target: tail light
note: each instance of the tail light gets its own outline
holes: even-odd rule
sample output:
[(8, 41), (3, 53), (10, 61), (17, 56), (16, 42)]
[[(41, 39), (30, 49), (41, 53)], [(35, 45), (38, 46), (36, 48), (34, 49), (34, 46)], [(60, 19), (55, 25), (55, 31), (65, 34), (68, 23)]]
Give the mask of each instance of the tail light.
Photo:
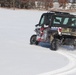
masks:
[(59, 32), (62, 32), (62, 28), (60, 26), (58, 29)]
[(58, 32), (61, 36), (62, 29), (60, 26), (58, 29)]

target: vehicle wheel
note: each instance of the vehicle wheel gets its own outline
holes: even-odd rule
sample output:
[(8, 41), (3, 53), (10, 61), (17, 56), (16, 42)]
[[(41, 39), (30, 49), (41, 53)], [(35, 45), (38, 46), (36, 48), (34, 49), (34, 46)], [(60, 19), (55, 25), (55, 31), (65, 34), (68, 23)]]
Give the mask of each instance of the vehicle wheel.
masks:
[(50, 49), (56, 51), (57, 49), (57, 40), (55, 39), (51, 42), (51, 45)]
[(72, 45), (74, 46), (74, 49), (76, 49), (76, 44)]
[(76, 48), (76, 38), (74, 41), (74, 46), (73, 44), (75, 50)]
[(76, 46), (74, 46), (74, 49), (76, 49)]
[(38, 45), (39, 42), (37, 41), (36, 40), (37, 35), (32, 35), (30, 39), (30, 44), (32, 45), (33, 44)]

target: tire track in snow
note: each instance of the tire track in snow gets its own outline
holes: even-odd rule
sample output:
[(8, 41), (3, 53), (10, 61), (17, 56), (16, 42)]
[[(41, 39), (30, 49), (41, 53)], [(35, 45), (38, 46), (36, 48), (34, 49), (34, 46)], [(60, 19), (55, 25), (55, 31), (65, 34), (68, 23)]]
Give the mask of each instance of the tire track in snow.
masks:
[(68, 75), (73, 73), (76, 72), (76, 55), (68, 52), (66, 51), (57, 51), (58, 53), (63, 55), (63, 56), (67, 57), (69, 61), (68, 65), (65, 66), (56, 70), (50, 72), (39, 74), (37, 75), (67, 75), (68, 73)]

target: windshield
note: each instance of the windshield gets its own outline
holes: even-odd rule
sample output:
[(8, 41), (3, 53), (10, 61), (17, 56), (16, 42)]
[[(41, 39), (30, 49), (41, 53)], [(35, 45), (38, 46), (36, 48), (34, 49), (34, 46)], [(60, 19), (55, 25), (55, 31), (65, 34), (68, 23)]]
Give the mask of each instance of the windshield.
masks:
[(64, 16), (66, 17), (62, 16), (54, 16), (52, 25), (54, 26), (58, 26), (62, 27), (60, 26), (66, 27), (64, 26), (69, 27), (76, 27), (76, 17), (71, 16), (73, 17), (69, 16), (71, 17)]
[(40, 21), (40, 25), (43, 25), (44, 24), (45, 16), (42, 16)]
[(41, 26), (45, 25), (49, 25), (51, 20), (51, 14), (47, 13), (49, 14), (43, 14), (41, 17), (39, 24)]

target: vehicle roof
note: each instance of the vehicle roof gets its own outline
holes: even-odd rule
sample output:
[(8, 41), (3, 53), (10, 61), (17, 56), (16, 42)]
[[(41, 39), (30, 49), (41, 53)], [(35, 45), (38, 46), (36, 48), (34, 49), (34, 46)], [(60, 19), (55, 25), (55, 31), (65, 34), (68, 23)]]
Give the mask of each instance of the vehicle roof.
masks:
[(76, 15), (71, 14), (67, 12), (63, 12), (55, 11), (50, 11), (46, 13), (43, 14), (49, 14), (56, 15), (60, 16), (59, 15), (63, 16), (67, 16), (76, 17)]

